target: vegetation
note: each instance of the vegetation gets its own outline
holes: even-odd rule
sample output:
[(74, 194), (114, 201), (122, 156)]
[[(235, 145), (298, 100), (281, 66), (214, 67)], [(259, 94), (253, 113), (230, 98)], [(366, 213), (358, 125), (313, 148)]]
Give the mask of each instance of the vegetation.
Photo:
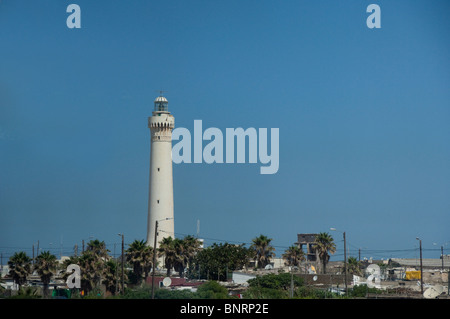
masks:
[(251, 250), (244, 247), (244, 245), (234, 245), (229, 243), (219, 244), (214, 243), (213, 245), (198, 252), (194, 259), (193, 257), (191, 271), (188, 273), (190, 278), (226, 280), (229, 272), (240, 269), (246, 266), (252, 254)]
[[(10, 257), (8, 263), (10, 270), (8, 275), (19, 287), (19, 292), (12, 298), (41, 298), (39, 290), (31, 287), (23, 287), (32, 271), (39, 276), (43, 285), (43, 296), (48, 298), (51, 281), (61, 270), (60, 277), (66, 280), (70, 274), (65, 272), (69, 264), (77, 264), (81, 270), (81, 289), (66, 290), (68, 298), (113, 298), (148, 299), (152, 297), (152, 288), (145, 280), (152, 271), (154, 257), (162, 257), (167, 271), (165, 275), (170, 276), (172, 268), (181, 277), (186, 276), (190, 279), (206, 279), (207, 281), (199, 285), (196, 291), (163, 289), (155, 287), (155, 299), (221, 299), (232, 298), (225, 287), (219, 282), (228, 280), (228, 273), (248, 267), (251, 260), (255, 260), (257, 270), (267, 266), (275, 255), (275, 249), (271, 244), (272, 239), (262, 235), (252, 239), (252, 244), (247, 248), (245, 244), (215, 243), (208, 247), (200, 249), (200, 243), (196, 237), (188, 236), (182, 239), (167, 237), (160, 242), (159, 248), (155, 251), (142, 240), (135, 240), (128, 247), (123, 256), (125, 273), (122, 278), (122, 258), (114, 259), (109, 254), (104, 241), (91, 240), (80, 256), (73, 256), (66, 260), (59, 270), (55, 256), (48, 251), (40, 253), (34, 261), (23, 252), (19, 252)], [(257, 275), (259, 276), (248, 281), (249, 286), (243, 293), (244, 298), (250, 299), (269, 298), (273, 299), (288, 298), (343, 298), (324, 289), (319, 289), (306, 285), (301, 277), (292, 273)], [(327, 233), (319, 233), (316, 239), (316, 247), (323, 264), (323, 274), (330, 256), (337, 250), (332, 237)], [(305, 260), (304, 252), (296, 246), (290, 246), (282, 255), (286, 266), (297, 267)], [(378, 293), (372, 288), (357, 286), (350, 291), (349, 297), (363, 297), (370, 293)], [(349, 257), (347, 265), (349, 274), (362, 275), (360, 264), (354, 257)], [(53, 291), (53, 298), (62, 296), (59, 291)], [(122, 291), (122, 279), (126, 285)]]
[(37, 256), (36, 263), (34, 266), (34, 270), (36, 271), (40, 278), (43, 284), (44, 290), (44, 298), (48, 297), (48, 289), (51, 278), (55, 275), (57, 266), (56, 256), (52, 254), (48, 251), (44, 251), (39, 255)]
[[(228, 295), (227, 289), (215, 281), (207, 281), (198, 288), (196, 292), (185, 290), (172, 290), (156, 288), (155, 292), (155, 299), (227, 299), (232, 297)], [(147, 285), (143, 285), (132, 289), (127, 289), (123, 297), (125, 299), (151, 299), (151, 286)]]
[(293, 266), (297, 267), (299, 266), (301, 262), (305, 260), (304, 252), (299, 247), (295, 246), (290, 246), (282, 256), (285, 262), (286, 267), (287, 266)]
[(257, 268), (261, 269), (265, 267), (266, 265), (270, 263), (270, 259), (275, 256), (275, 248), (269, 243), (273, 240), (264, 235), (260, 235), (259, 237), (253, 239), (252, 242), (253, 242), (250, 248), (254, 254), (254, 258), (257, 263)]
[(134, 274), (133, 283), (138, 284), (142, 283), (143, 279), (147, 277), (152, 267), (153, 255), (153, 248), (147, 245), (145, 241), (141, 240), (141, 241), (136, 240), (131, 243), (129, 247), (126, 251), (126, 261), (132, 266)]
[(27, 278), (31, 271), (31, 258), (27, 256), (25, 252), (18, 252), (13, 255), (8, 262), (9, 270), (9, 274), (18, 286), (20, 291), (21, 286), (27, 282)]
[(278, 274), (270, 274), (257, 277), (248, 281), (250, 287), (245, 291), (244, 296), (247, 299), (285, 299), (290, 298), (291, 289), (293, 298), (305, 299), (306, 298), (310, 299), (315, 298), (334, 298), (339, 297), (332, 293), (305, 285), (304, 280), (298, 276), (288, 273), (282, 273)]
[(349, 257), (347, 260), (348, 273), (353, 275), (362, 276), (363, 274), (362, 270), (361, 269), (361, 263), (354, 257)]
[(329, 260), (330, 256), (329, 254), (334, 254), (336, 250), (336, 246), (332, 237), (332, 236), (327, 233), (323, 232), (319, 233), (317, 237), (315, 242), (319, 257), (323, 264), (323, 274), (327, 273), (326, 272), (326, 266)]

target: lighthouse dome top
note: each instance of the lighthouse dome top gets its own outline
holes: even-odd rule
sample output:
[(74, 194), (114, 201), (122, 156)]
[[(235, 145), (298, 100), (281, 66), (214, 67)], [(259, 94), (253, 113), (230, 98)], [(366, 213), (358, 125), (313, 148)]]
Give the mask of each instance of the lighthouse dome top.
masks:
[(156, 98), (154, 102), (156, 103), (159, 102), (164, 102), (168, 103), (168, 101), (165, 97), (161, 96), (160, 96)]
[(168, 112), (168, 101), (165, 97), (161, 96), (160, 96), (156, 98), (154, 102), (154, 111), (157, 112)]

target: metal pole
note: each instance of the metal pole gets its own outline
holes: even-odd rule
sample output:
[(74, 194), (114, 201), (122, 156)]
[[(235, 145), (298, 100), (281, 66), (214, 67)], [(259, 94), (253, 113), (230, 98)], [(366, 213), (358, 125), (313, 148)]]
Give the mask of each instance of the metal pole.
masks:
[(444, 257), (443, 250), (443, 246), (441, 246), (441, 251), (442, 265), (442, 272), (444, 272)]
[(155, 277), (156, 259), (156, 251), (157, 237), (158, 221), (156, 221), (155, 226), (155, 233), (154, 240), (153, 255), (152, 280), (152, 299), (154, 299), (154, 293)]
[(294, 287), (293, 280), (293, 271), (291, 268), (291, 279), (290, 294), (290, 298), (293, 298), (293, 291)]
[(344, 260), (345, 270), (344, 274), (345, 286), (346, 295), (348, 294), (347, 279), (347, 265), (346, 248), (346, 234), (347, 233), (343, 232), (344, 246)]
[(121, 282), (122, 286), (122, 296), (124, 293), (124, 235), (122, 232), (122, 284)]
[(422, 255), (422, 243), (421, 239), (419, 239), (420, 249), (420, 270), (421, 276), (420, 280), (421, 286), (421, 293), (423, 296), (424, 291), (423, 290), (423, 272)]

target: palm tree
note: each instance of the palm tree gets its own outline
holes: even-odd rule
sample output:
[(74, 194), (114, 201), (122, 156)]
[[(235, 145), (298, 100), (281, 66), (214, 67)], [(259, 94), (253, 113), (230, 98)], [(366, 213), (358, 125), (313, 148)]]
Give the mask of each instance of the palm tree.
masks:
[(187, 262), (190, 267), (192, 263), (195, 256), (198, 252), (199, 251), (201, 246), (201, 242), (196, 238), (190, 235), (188, 235), (183, 239), (184, 251), (187, 257)]
[(139, 241), (135, 240), (129, 247), (126, 251), (126, 261), (132, 264), (134, 274), (136, 275), (138, 283), (139, 284), (141, 283), (143, 278), (147, 278), (151, 268), (152, 268), (153, 250), (152, 246), (148, 246), (144, 240)]
[(282, 256), (285, 261), (285, 265), (288, 266), (299, 266), (301, 261), (305, 260), (304, 253), (299, 247), (295, 246), (290, 246)]
[(160, 241), (160, 245), (158, 250), (159, 252), (159, 257), (164, 256), (165, 266), (167, 269), (167, 276), (170, 276), (171, 270), (179, 261), (179, 257), (177, 251), (176, 243), (173, 238), (169, 236)]
[[(98, 287), (102, 281), (102, 276), (106, 269), (105, 263), (111, 258), (108, 254), (109, 250), (106, 249), (106, 245), (104, 241), (100, 241), (97, 239), (90, 241), (87, 245), (86, 251), (84, 253), (85, 257), (83, 260), (83, 255), (80, 260), (85, 262), (84, 266), (89, 268), (92, 273), (85, 276), (86, 281), (89, 282), (88, 287)], [(81, 269), (83, 267), (80, 265)]]
[(270, 258), (274, 257), (276, 253), (272, 252), (276, 249), (270, 245), (271, 239), (266, 236), (262, 235), (258, 237), (253, 239), (252, 241), (253, 243), (250, 248), (254, 251), (255, 255), (255, 260), (257, 260), (257, 267), (259, 268), (263, 268), (270, 262)]
[(81, 272), (81, 288), (86, 291), (86, 293), (90, 292), (100, 284), (105, 266), (104, 265), (104, 261), (97, 256), (93, 251), (87, 250), (78, 258)]
[(22, 251), (23, 252), (15, 253), (10, 258), (8, 262), (9, 269), (9, 274), (13, 279), (15, 283), (19, 285), (19, 290), (20, 290), (21, 285), (25, 284), (27, 280), (27, 276), (31, 273), (31, 258), (26, 255), (26, 253)]
[(362, 276), (362, 271), (360, 267), (360, 262), (354, 257), (349, 257), (347, 261), (348, 272), (351, 274), (357, 275), (358, 276)]
[(89, 251), (93, 253), (94, 255), (104, 259), (105, 260), (109, 257), (108, 254), (109, 250), (106, 249), (106, 245), (104, 241), (100, 241), (97, 239), (93, 240), (92, 240), (87, 244), (87, 248), (86, 251)]
[(68, 257), (70, 258), (64, 260), (62, 264), (62, 267), (63, 271), (61, 274), (61, 278), (65, 281), (67, 281), (68, 277), (72, 274), (66, 271), (69, 265), (74, 264), (78, 265), (80, 264), (79, 261), (80, 257), (72, 256)]
[(116, 288), (118, 287), (119, 277), (118, 273), (119, 265), (116, 261), (111, 259), (112, 260), (109, 260), (105, 263), (105, 267), (103, 283), (105, 285), (106, 291), (108, 291), (112, 294), (116, 294)]
[(330, 257), (329, 253), (334, 254), (336, 250), (336, 246), (332, 237), (330, 234), (323, 232), (318, 234), (315, 240), (316, 247), (319, 257), (323, 264), (323, 272), (325, 275), (326, 271), (326, 265), (328, 262)]
[(48, 251), (44, 251), (39, 255), (37, 256), (36, 263), (34, 266), (34, 268), (40, 277), (43, 284), (44, 290), (44, 298), (48, 297), (48, 288), (51, 278), (56, 271), (57, 261), (56, 256), (52, 254)]

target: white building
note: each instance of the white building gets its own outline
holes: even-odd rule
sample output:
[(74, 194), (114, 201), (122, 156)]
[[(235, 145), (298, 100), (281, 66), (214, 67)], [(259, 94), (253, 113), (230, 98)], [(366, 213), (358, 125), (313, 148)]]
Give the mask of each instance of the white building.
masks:
[(171, 236), (174, 239), (174, 212), (173, 189), (172, 162), (172, 132), (174, 128), (174, 118), (168, 110), (168, 101), (164, 96), (158, 96), (154, 102), (154, 110), (151, 117), (148, 118), (148, 126), (151, 132), (150, 176), (149, 188), (148, 211), (147, 245), (154, 246), (155, 236), (155, 229), (157, 224), (157, 242), (156, 247), (159, 247), (159, 243), (163, 238)]

